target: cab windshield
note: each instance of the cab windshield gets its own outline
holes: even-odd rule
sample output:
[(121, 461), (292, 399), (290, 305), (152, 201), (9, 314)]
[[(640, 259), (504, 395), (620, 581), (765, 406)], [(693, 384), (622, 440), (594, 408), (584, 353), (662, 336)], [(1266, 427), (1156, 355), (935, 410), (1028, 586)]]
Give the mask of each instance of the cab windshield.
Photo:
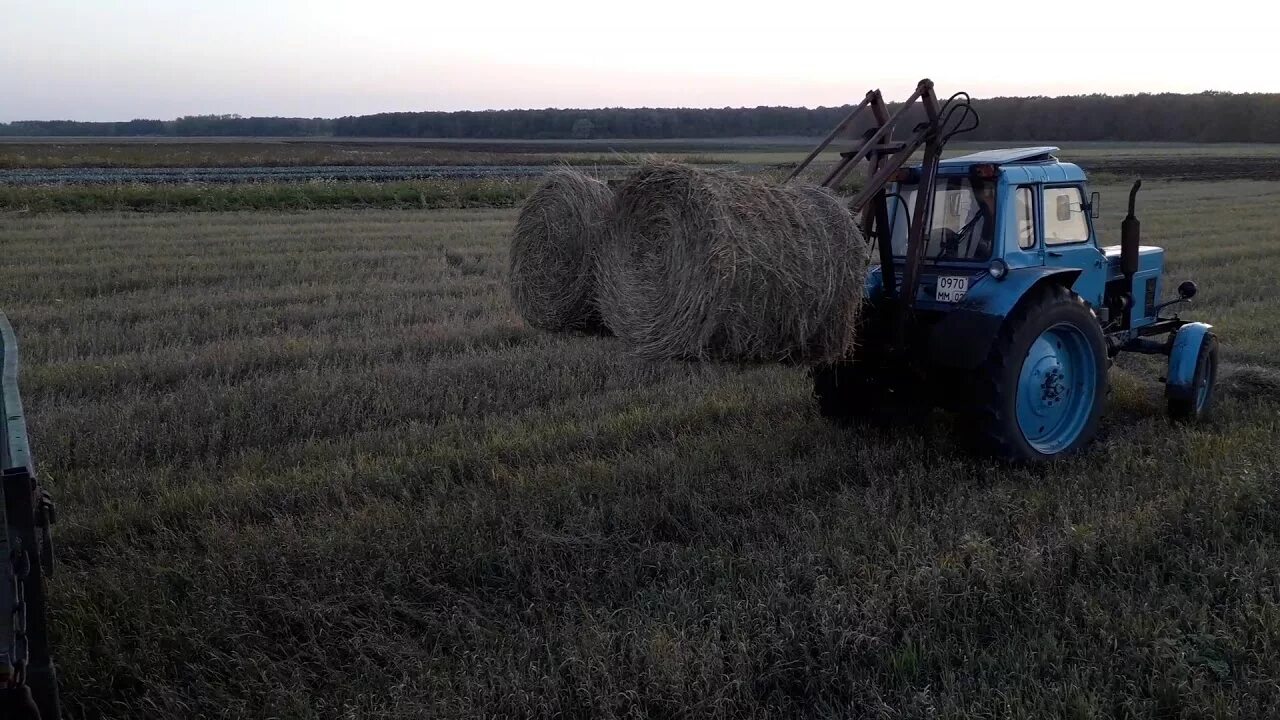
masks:
[[(963, 260), (984, 261), (990, 258), (994, 242), (996, 197), (995, 182), (969, 177), (951, 177), (939, 176), (936, 183), (931, 226), (925, 236), (924, 258), (935, 260)], [(918, 185), (900, 185), (896, 195), (891, 195), (889, 205), (891, 216), (893, 255), (905, 258), (910, 214), (914, 212)]]

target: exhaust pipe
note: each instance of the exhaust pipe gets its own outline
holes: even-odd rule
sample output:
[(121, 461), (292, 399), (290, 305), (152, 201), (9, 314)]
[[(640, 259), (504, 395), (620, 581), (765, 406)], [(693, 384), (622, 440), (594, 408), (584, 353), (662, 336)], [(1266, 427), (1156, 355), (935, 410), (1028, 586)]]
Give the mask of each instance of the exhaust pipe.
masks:
[(1132, 186), (1129, 196), (1128, 213), (1122, 222), (1121, 229), (1121, 257), (1120, 268), (1126, 279), (1128, 285), (1131, 286), (1132, 280), (1139, 267), (1140, 229), (1140, 223), (1135, 214), (1136, 196), (1140, 188), (1142, 181), (1138, 179)]

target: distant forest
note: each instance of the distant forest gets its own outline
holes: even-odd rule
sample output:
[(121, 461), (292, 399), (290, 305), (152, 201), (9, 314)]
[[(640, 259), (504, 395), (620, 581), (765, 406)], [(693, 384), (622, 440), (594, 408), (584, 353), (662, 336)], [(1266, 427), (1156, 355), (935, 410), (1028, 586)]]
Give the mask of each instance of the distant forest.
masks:
[[(851, 106), (810, 108), (760, 106), (753, 108), (694, 109), (563, 109), (388, 113), (332, 119), (314, 118), (241, 117), (237, 115), (188, 116), (173, 120), (133, 120), (125, 122), (25, 121), (0, 123), (0, 136), (83, 136), (106, 137), (147, 136), (185, 137), (196, 136), (375, 137), (495, 139), (634, 139), (823, 136), (848, 112)], [(981, 116), (981, 127), (964, 137), (970, 140), (1174, 141), (1186, 142), (1280, 142), (1280, 94), (1240, 94), (1207, 92), (1198, 94), (1085, 95), (1053, 98), (1043, 97), (978, 99), (973, 104)]]

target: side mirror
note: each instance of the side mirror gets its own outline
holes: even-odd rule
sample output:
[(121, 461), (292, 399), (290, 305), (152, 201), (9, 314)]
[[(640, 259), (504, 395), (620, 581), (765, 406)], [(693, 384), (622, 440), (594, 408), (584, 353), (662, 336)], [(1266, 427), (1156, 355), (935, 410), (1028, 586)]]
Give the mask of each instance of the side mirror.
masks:
[(1071, 220), (1071, 203), (1069, 197), (1064, 193), (1056, 196), (1056, 217), (1058, 221), (1065, 222)]
[(1090, 200), (1090, 214), (1091, 218), (1096, 219), (1100, 217), (1100, 196), (1099, 192), (1095, 191), (1091, 193)]
[(1178, 294), (1182, 300), (1190, 300), (1197, 294), (1198, 288), (1195, 282), (1188, 280), (1180, 284), (1178, 288)]

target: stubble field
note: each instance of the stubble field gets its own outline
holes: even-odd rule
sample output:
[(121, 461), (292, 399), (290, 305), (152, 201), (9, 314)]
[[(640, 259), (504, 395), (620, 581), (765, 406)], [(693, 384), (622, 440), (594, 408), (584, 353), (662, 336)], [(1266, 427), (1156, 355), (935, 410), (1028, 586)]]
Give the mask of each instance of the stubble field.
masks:
[[(1280, 703), (1280, 398), (1239, 388), (1221, 397), (1216, 420), (1201, 427), (1174, 427), (1164, 417), (1158, 368), (1127, 360), (1112, 371), (1113, 391), (1099, 440), (1088, 455), (1043, 469), (1010, 468), (965, 456), (954, 443), (955, 420), (940, 412), (918, 427), (837, 429), (818, 417), (802, 370), (635, 361), (612, 340), (541, 335), (522, 326), (504, 290), (509, 209), (0, 216), (4, 248), (0, 301), (23, 341), (23, 390), (40, 471), (60, 503), (59, 570), (51, 585), (56, 649), (72, 717), (827, 717), (1267, 717)], [(1169, 281), (1195, 278), (1202, 292), (1189, 316), (1215, 323), (1227, 362), (1275, 366), (1280, 344), (1280, 182), (1152, 183), (1141, 198), (1144, 241), (1169, 248)], [(1114, 238), (1124, 188), (1103, 186), (1106, 233)]]

